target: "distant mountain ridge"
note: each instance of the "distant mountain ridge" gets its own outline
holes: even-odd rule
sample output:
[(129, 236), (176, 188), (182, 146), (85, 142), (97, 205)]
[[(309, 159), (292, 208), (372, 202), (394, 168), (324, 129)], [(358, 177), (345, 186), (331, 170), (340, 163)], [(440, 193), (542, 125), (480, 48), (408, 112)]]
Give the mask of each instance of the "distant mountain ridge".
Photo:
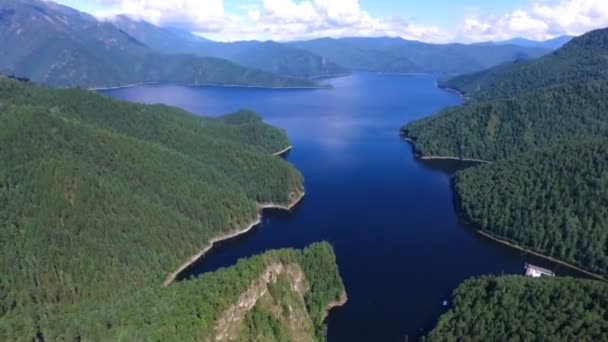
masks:
[(554, 48), (539, 43), (535, 46), (531, 40), (529, 46), (501, 43), (473, 44), (433, 44), (390, 37), (358, 38), (322, 38), (313, 40), (282, 43), (271, 41), (252, 41), (218, 42), (202, 38), (183, 30), (175, 30), (158, 26), (122, 15), (112, 19), (112, 23), (151, 48), (164, 53), (189, 53), (203, 56), (223, 58), (242, 65), (287, 76), (304, 77), (328, 76), (347, 74), (350, 70), (393, 73), (436, 73), (459, 74), (483, 70), (502, 63), (536, 58), (549, 52)]
[(531, 47), (551, 49), (554, 50), (560, 48), (566, 44), (574, 38), (574, 36), (567, 35), (563, 35), (555, 38), (541, 41), (534, 40), (518, 37), (503, 41), (490, 42), (486, 42), (478, 43), (478, 45), (487, 45), (491, 46), (502, 45), (513, 45), (525, 47)]
[(175, 82), (191, 84), (207, 84), (282, 87), (309, 87), (317, 85), (311, 81), (280, 76), (271, 73), (246, 68), (225, 60), (188, 55), (163, 55), (150, 48), (110, 23), (101, 21), (92, 16), (53, 2), (36, 0), (0, 0), (0, 40), (3, 46), (0, 52), (0, 72), (25, 76), (35, 81), (56, 86), (107, 87), (146, 82)]
[(113, 24), (146, 45), (158, 51), (166, 54), (183, 53), (192, 54), (200, 56), (222, 58), (244, 66), (278, 74), (285, 76), (305, 78), (347, 74), (351, 71), (340, 66), (328, 59), (298, 48), (289, 45), (271, 41), (254, 41), (218, 42), (202, 38), (183, 30), (159, 27), (143, 20), (136, 20), (123, 15), (110, 19)]
[(480, 45), (450, 44), (433, 44), (390, 37), (370, 38), (352, 37), (350, 38), (323, 38), (306, 41), (298, 41), (289, 43), (293, 46), (324, 57), (352, 70), (375, 72), (398, 73), (424, 73), (463, 74), (483, 70), (507, 62), (537, 58), (549, 52), (549, 49), (544, 48), (509, 45), (488, 46)]

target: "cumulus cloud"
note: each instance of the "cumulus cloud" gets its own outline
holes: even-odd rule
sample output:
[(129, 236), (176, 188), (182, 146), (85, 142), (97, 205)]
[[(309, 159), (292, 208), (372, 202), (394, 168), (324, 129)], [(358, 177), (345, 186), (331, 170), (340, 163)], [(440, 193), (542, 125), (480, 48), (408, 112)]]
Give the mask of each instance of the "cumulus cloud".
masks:
[(454, 28), (441, 28), (434, 25), (414, 24), (399, 18), (373, 17), (361, 7), (358, 0), (248, 0), (238, 14), (225, 12), (224, 0), (96, 0), (109, 6), (107, 11), (98, 14), (105, 16), (117, 14), (125, 14), (161, 25), (176, 25), (186, 27), (202, 35), (222, 40), (259, 39), (288, 40), (320, 37), (367, 36), (397, 36), (410, 39), (434, 42), (462, 41), (468, 42), (509, 39), (515, 37), (524, 37), (534, 39), (547, 39), (563, 34), (580, 34), (595, 28), (608, 26), (608, 0), (532, 0), (528, 6), (497, 16), (467, 16)]
[(203, 31), (216, 32), (223, 29), (224, 26), (237, 18), (233, 18), (227, 15), (224, 11), (223, 0), (173, 0), (169, 1), (165, 0), (97, 0), (100, 4), (105, 5), (103, 10), (95, 14), (101, 17), (109, 17), (120, 14), (124, 14), (136, 19), (140, 19), (148, 21), (157, 25), (170, 25), (181, 26), (189, 28), (196, 28)]
[(282, 40), (319, 37), (366, 36), (399, 36), (410, 39), (439, 40), (445, 40), (449, 38), (436, 26), (422, 26), (412, 25), (400, 19), (388, 18), (374, 18), (364, 11), (357, 0), (316, 0), (304, 1), (297, 3), (291, 0), (264, 0), (259, 8), (250, 10), (248, 17), (256, 28), (260, 30), (268, 38)]
[(579, 35), (593, 29), (600, 28), (608, 26), (608, 0), (559, 0), (557, 1), (535, 1), (528, 8), (516, 10), (498, 17), (469, 17), (465, 19), (455, 38), (460, 40), (471, 41), (501, 40), (516, 37), (523, 37), (540, 40), (554, 37), (562, 34)]

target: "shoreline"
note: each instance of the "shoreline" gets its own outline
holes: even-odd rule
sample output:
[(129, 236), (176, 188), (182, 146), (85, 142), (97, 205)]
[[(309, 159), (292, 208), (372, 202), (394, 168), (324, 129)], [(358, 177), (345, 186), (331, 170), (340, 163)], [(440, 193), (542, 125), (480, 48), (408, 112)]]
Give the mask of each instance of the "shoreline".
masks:
[(417, 154), (415, 154), (416, 158), (420, 159), (421, 160), (450, 160), (466, 162), (474, 162), (487, 164), (492, 163), (491, 161), (481, 160), (482, 159), (466, 158), (462, 158), (451, 156), (424, 156)]
[(189, 87), (214, 87), (237, 88), (269, 89), (281, 90), (282, 89), (292, 90), (321, 89), (331, 89), (331, 86), (317, 85), (319, 86), (263, 86), (249, 85), (227, 84), (201, 83), (194, 84), (194, 83), (166, 82), (152, 81), (154, 82), (142, 82), (123, 85), (116, 86), (98, 87), (91, 87), (86, 90), (96, 91), (113, 90), (119, 89), (130, 88), (145, 85), (157, 85), (162, 84), (179, 85)]
[(597, 280), (608, 281), (608, 279), (599, 274), (591, 272), (569, 263), (564, 261), (559, 260), (547, 255), (526, 248), (515, 244), (492, 235), (477, 228), (473, 228), (475, 232), (482, 236), (491, 240), (507, 246), (514, 249), (522, 251), (529, 254), (534, 255), (541, 258), (555, 263), (566, 267), (572, 270), (575, 270), (591, 277)]
[(449, 92), (457, 94), (462, 100), (467, 101), (470, 99), (469, 97), (465, 96), (466, 95), (457, 89), (448, 87), (443, 87), (438, 84), (438, 83), (436, 84), (438, 88), (447, 92)]
[[(500, 238), (483, 231), (473, 226), (473, 224), (470, 224), (475, 232), (483, 237), (498, 243), (509, 247), (538, 257), (555, 263), (576, 271), (580, 272), (597, 280), (608, 281), (608, 279), (599, 274), (588, 271), (582, 268), (569, 263), (535, 251)], [(493, 163), (485, 160), (461, 158), (450, 156), (423, 156), (414, 152), (415, 157), (424, 160), (451, 160), (484, 163)], [(462, 100), (467, 101), (471, 99), (466, 96), (460, 90), (453, 88), (440, 86), (437, 81), (436, 86), (440, 89), (449, 92), (457, 94)], [(415, 147), (415, 141), (402, 133), (403, 138)]]
[(273, 156), (282, 156), (293, 149), (293, 146), (291, 145), (282, 150), (273, 154)]
[(347, 72), (343, 73), (330, 74), (322, 75), (316, 75), (308, 76), (307, 78), (311, 80), (321, 80), (334, 78), (347, 77), (352, 76), (353, 72)]
[(342, 294), (340, 299), (332, 301), (326, 306), (324, 314), (322, 321), (325, 321), (333, 309), (338, 308), (343, 306), (347, 303), (348, 299), (348, 297), (346, 291), (347, 290), (343, 290)]
[(413, 72), (387, 72), (375, 71), (377, 72), (371, 71), (362, 71), (362, 72), (366, 73), (365, 72), (378, 75), (397, 76), (426, 76), (433, 75), (432, 73), (418, 72), (419, 73)]
[(301, 191), (299, 196), (298, 196), (289, 203), (291, 204), (285, 205), (273, 203), (258, 203), (258, 208), (259, 210), (276, 209), (281, 210), (288, 211), (292, 210), (295, 206), (299, 204), (305, 196), (305, 192)]
[[(487, 164), (493, 163), (490, 161), (480, 159), (468, 158), (463, 158), (452, 156), (429, 156), (421, 155), (414, 151), (414, 157), (420, 160), (425, 160), (429, 161), (434, 160), (449, 160), (467, 162), (473, 162)], [(408, 137), (401, 132), (401, 135), (404, 140), (411, 144), (413, 148), (415, 148), (416, 142), (412, 139)]]
[(247, 233), (262, 223), (262, 211), (266, 209), (276, 209), (289, 211), (298, 204), (305, 197), (305, 192), (302, 191), (298, 197), (289, 204), (285, 205), (272, 203), (262, 204), (258, 204), (258, 210), (259, 212), (256, 219), (245, 228), (223, 234), (210, 240), (199, 252), (192, 256), (185, 262), (181, 265), (173, 272), (169, 274), (161, 286), (166, 287), (173, 283), (179, 274), (210, 252), (216, 244), (238, 237)]
[(117, 89), (128, 88), (145, 85), (161, 84), (161, 82), (138, 82), (140, 83), (135, 83), (123, 85), (116, 86), (98, 87), (92, 87), (86, 89), (88, 90), (94, 91), (107, 90), (112, 90)]

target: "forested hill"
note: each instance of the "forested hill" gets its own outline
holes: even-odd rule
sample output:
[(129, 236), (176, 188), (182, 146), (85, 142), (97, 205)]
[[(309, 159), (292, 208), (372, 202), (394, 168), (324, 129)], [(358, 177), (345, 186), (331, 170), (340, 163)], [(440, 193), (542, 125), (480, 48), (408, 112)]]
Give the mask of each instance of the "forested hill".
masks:
[(568, 83), (577, 83), (592, 80), (603, 80), (608, 78), (608, 29), (599, 29), (573, 39), (563, 47), (554, 52), (535, 60), (509, 63), (473, 74), (458, 76), (454, 78), (441, 82), (442, 86), (458, 90), (468, 96), (481, 100), (501, 98), (509, 98), (536, 89)]
[[(457, 203), (464, 218), (476, 228), (496, 238), (603, 276), (608, 276), (608, 108), (608, 29), (594, 31), (577, 38), (552, 54), (534, 61), (504, 65), (476, 74), (458, 77), (442, 84), (462, 91), (471, 98), (463, 106), (449, 108), (432, 117), (411, 123), (402, 128), (402, 134), (412, 140), (419, 155), (482, 159), (494, 162), (460, 172), (454, 180)], [(483, 340), (574, 340), (595, 341), (608, 339), (608, 317), (604, 309), (607, 300), (605, 283), (570, 279), (528, 279), (517, 277), (475, 279), (467, 282), (456, 291), (453, 308), (441, 318), (437, 326), (427, 338), (431, 341), (478, 339)]]
[(516, 276), (482, 277), (467, 281), (455, 291), (452, 308), (441, 317), (436, 327), (423, 341), (602, 341), (608, 340), (608, 317), (605, 310), (608, 305), (608, 285), (604, 282), (566, 278), (551, 278), (533, 279)]
[(494, 161), (535, 149), (559, 143), (597, 137), (608, 137), (608, 78), (606, 79), (562, 84), (530, 91), (513, 98), (478, 101), (473, 100), (460, 107), (449, 108), (435, 115), (409, 124), (402, 128), (402, 133), (415, 141), (415, 147), (418, 154), (425, 156), (451, 156)]
[(499, 238), (608, 277), (608, 160), (608, 139), (576, 143), (562, 144), (542, 150), (528, 153), (502, 161), (461, 172), (455, 179), (455, 188), (462, 214), (479, 229)]
[(107, 87), (146, 82), (174, 82), (192, 84), (207, 84), (282, 87), (308, 87), (317, 85), (309, 80), (295, 79), (237, 65), (229, 61), (216, 58), (206, 58), (193, 55), (164, 55), (148, 47), (108, 22), (99, 21), (94, 17), (51, 1), (33, 0), (0, 0), (0, 40), (2, 44), (2, 53), (0, 53), (0, 72), (24, 76), (41, 83), (57, 86)]
[(557, 143), (608, 136), (608, 28), (591, 32), (575, 39), (553, 54), (535, 61), (500, 67), (475, 75), (456, 78), (446, 84), (464, 91), (473, 97), (465, 105), (447, 109), (434, 116), (412, 123), (402, 128), (402, 133), (414, 141), (418, 153), (425, 156), (446, 156), (490, 160), (497, 160), (535, 149), (553, 145)]
[[(302, 176), (283, 159), (270, 155), (288, 145), (285, 132), (262, 123), (256, 115), (245, 111), (220, 120), (198, 117), (172, 107), (131, 104), (79, 89), (49, 89), (0, 77), (0, 237), (0, 340), (190, 340), (211, 334), (210, 326), (252, 280), (258, 269), (246, 263), (216, 281), (209, 277), (178, 285), (190, 290), (189, 297), (171, 287), (164, 289), (161, 285), (165, 278), (215, 237), (246, 227), (258, 218), (258, 202), (288, 205), (303, 192)], [(320, 281), (335, 279), (336, 271), (330, 247), (313, 265), (328, 267), (313, 275)], [(306, 273), (314, 272), (301, 263)]]

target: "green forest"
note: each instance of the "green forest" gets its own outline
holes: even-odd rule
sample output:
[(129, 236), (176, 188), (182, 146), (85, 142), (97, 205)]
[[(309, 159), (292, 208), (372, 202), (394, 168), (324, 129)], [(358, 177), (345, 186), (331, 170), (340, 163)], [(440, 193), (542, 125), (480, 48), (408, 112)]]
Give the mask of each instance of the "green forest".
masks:
[(462, 215), (483, 231), (500, 238), (602, 275), (608, 276), (608, 139), (559, 145), (543, 150), (532, 152), (491, 164), (484, 165), (461, 172), (454, 178), (454, 186)]
[[(504, 241), (576, 266), (604, 277), (608, 274), (608, 29), (594, 31), (577, 38), (553, 53), (535, 60), (510, 63), (474, 74), (460, 76), (440, 82), (440, 86), (457, 90), (467, 97), (465, 104), (443, 110), (436, 115), (405, 125), (400, 132), (413, 142), (415, 153), (421, 157), (449, 156), (464, 159), (480, 159), (490, 162), (457, 173), (453, 180), (457, 206), (464, 219), (481, 231)], [(608, 339), (608, 286), (604, 282), (565, 278), (528, 279), (521, 277), (488, 277), (468, 280), (455, 291), (453, 307), (441, 317), (435, 329), (426, 337), (427, 341), (597, 341)]]
[(460, 107), (449, 108), (433, 116), (412, 123), (403, 128), (402, 134), (415, 141), (416, 153), (423, 156), (452, 156), (462, 158), (495, 161), (536, 149), (565, 142), (591, 138), (608, 137), (608, 78), (601, 80), (594, 80), (577, 83), (568, 83), (531, 91), (513, 98), (482, 101), (472, 101)]
[(565, 141), (577, 141), (581, 139), (608, 136), (608, 53), (608, 29), (594, 31), (574, 39), (556, 52), (536, 60), (501, 66), (476, 74), (462, 76), (444, 82), (444, 86), (458, 89), (472, 98), (463, 106), (448, 108), (431, 117), (410, 123), (402, 128), (402, 134), (415, 142), (416, 153), (423, 156), (446, 156), (493, 161)]
[(440, 86), (455, 89), (468, 96), (478, 100), (490, 100), (500, 98), (510, 98), (537, 89), (571, 83), (578, 83), (593, 80), (604, 80), (608, 75), (606, 55), (608, 48), (608, 33), (606, 29), (599, 29), (575, 38), (561, 48), (540, 58), (528, 61), (519, 61), (508, 63), (476, 73), (458, 76), (440, 82)]
[(467, 159), (479, 159), (495, 162), (458, 173), (454, 180), (457, 202), (462, 215), (477, 228), (496, 237), (602, 275), (608, 276), (608, 191), (606, 158), (608, 154), (608, 79), (606, 72), (608, 65), (608, 29), (594, 31), (574, 39), (559, 50), (538, 60), (498, 67), (482, 73), (454, 78), (455, 82), (473, 98), (462, 106), (447, 109), (434, 116), (406, 125), (402, 130), (402, 134), (412, 140), (418, 156), (450, 156)]
[[(303, 192), (303, 178), (291, 165), (271, 154), (289, 145), (285, 131), (264, 124), (256, 113), (244, 111), (216, 119), (199, 117), (169, 106), (132, 104), (80, 89), (52, 89), (0, 77), (0, 244), (3, 251), (0, 264), (0, 340), (31, 340), (35, 337), (50, 340), (133, 340), (134, 334), (170, 333), (154, 326), (153, 321), (161, 319), (182, 335), (174, 335), (177, 340), (191, 340), (207, 331), (203, 322), (209, 325), (234, 297), (229, 288), (242, 289), (251, 278), (231, 275), (232, 283), (221, 277), (215, 285), (204, 278), (161, 288), (162, 281), (212, 238), (244, 227), (256, 219), (259, 210), (257, 203), (289, 204)], [(202, 287), (209, 286), (215, 301), (204, 307), (193, 306), (196, 298), (176, 298), (176, 286), (190, 288), (200, 294), (208, 292)], [(310, 279), (326, 287), (338, 285), (332, 255), (325, 246), (323, 257), (333, 268), (324, 273), (333, 277), (333, 283), (325, 285), (316, 273)], [(309, 308), (316, 313), (324, 299), (311, 290)], [(154, 314), (164, 310), (176, 311), (165, 317)], [(180, 324), (193, 324), (187, 329), (175, 329)], [(243, 266), (231, 272), (243, 272)]]
[(454, 293), (454, 298), (451, 309), (441, 317), (436, 327), (427, 336), (424, 341), (573, 341), (604, 341), (608, 339), (608, 284), (604, 282), (569, 278), (548, 278), (532, 279), (519, 276), (485, 276), (466, 281)]

